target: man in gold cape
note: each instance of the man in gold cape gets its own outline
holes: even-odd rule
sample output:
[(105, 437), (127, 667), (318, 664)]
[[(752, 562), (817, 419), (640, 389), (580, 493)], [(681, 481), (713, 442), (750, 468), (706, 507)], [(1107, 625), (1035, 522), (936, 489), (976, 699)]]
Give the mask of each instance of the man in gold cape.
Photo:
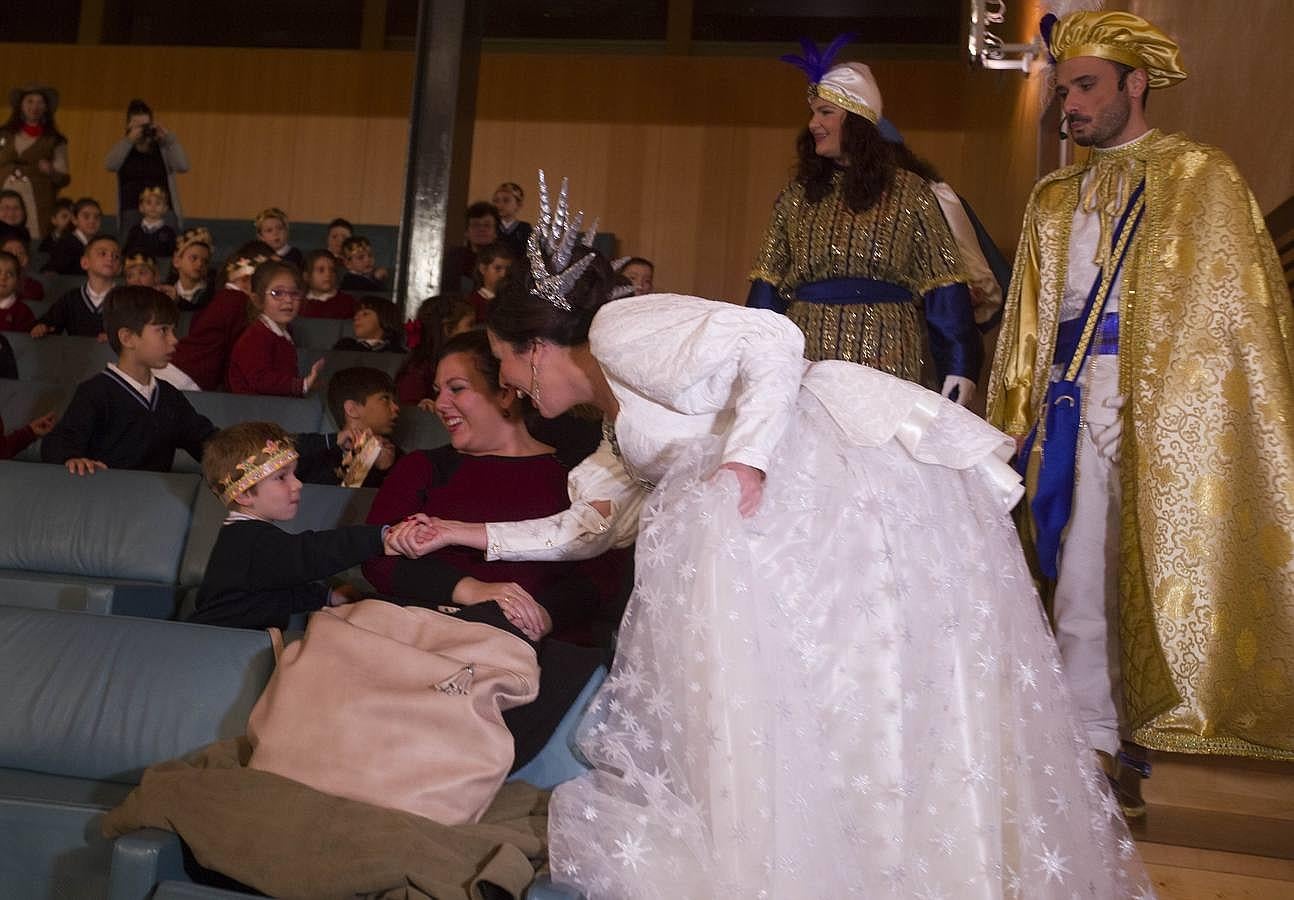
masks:
[[(1054, 22), (1047, 36), (1067, 123), (1078, 144), (1094, 148), (1088, 161), (1047, 175), (1034, 189), (1024, 220), (988, 395), (988, 420), (1019, 440), (1048, 426), (1048, 387), (1057, 380), (1057, 343), (1103, 271), (1115, 267), (1117, 223), (1144, 177), (1144, 213), (1088, 343), (1092, 349), (1078, 381), (1084, 388), (1072, 513), (1061, 535), (1057, 581), (1045, 583), (1068, 680), (1094, 748), (1112, 754), (1118, 747), (1116, 729), (1142, 746), (1168, 751), (1294, 760), (1294, 342), (1290, 296), (1258, 206), (1232, 161), (1220, 150), (1148, 128), (1144, 116), (1144, 94), (1184, 79), (1175, 43), (1141, 18), (1122, 12), (1079, 12)], [(1048, 435), (1035, 433), (1024, 454), (1028, 495), (1020, 510), (1021, 533), (1032, 562), (1038, 564), (1039, 519), (1034, 506)]]

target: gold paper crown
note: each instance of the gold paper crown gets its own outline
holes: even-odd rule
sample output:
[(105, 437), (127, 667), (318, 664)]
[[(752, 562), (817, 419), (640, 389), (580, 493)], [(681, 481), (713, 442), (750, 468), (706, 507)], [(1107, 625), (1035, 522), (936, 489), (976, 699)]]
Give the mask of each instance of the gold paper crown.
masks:
[(140, 194), (139, 199), (141, 202), (146, 198), (150, 196), (158, 196), (164, 200), (168, 200), (168, 195), (165, 190), (158, 186), (151, 186), (143, 189)]
[(190, 246), (197, 244), (206, 246), (209, 250), (213, 250), (213, 240), (209, 230), (204, 227), (198, 227), (184, 231), (177, 242), (176, 255), (180, 254)]
[(283, 222), (285, 226), (289, 224), (289, 220), (287, 215), (282, 209), (275, 207), (271, 207), (263, 210), (257, 214), (254, 220), (254, 226), (258, 232), (262, 224), (267, 219), (276, 218)]
[(1068, 15), (1056, 21), (1048, 37), (1048, 48), (1057, 63), (1078, 57), (1091, 56), (1145, 70), (1148, 74), (1149, 86), (1156, 89), (1168, 87), (1186, 78), (1188, 73), (1181, 67), (1179, 47), (1174, 41), (1154, 26), (1137, 16), (1126, 12), (1079, 11)]
[(236, 465), (233, 471), (212, 486), (213, 491), (226, 507), (240, 494), (246, 491), (275, 472), (298, 460), (299, 455), (291, 443), (286, 441), (268, 440), (262, 448)]
[(133, 268), (143, 266), (152, 269), (154, 273), (157, 273), (157, 266), (154, 260), (150, 257), (142, 253), (136, 253), (125, 260), (122, 270), (127, 270)]

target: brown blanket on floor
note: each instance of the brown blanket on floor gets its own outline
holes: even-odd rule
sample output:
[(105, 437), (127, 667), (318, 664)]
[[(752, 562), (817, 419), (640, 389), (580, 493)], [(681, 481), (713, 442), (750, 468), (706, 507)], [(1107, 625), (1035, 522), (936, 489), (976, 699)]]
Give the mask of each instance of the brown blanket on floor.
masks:
[(277, 898), (380, 898), (384, 900), (482, 900), (481, 883), (496, 885), (519, 899), (546, 854), (548, 793), (523, 783), (506, 783), (479, 824), (448, 827), (415, 815), (330, 796), (276, 775), (246, 768), (251, 749), (243, 738), (215, 743), (189, 756), (150, 767), (137, 788), (103, 820), (103, 832), (109, 839), (147, 826), (177, 832), (191, 848), (198, 862)]

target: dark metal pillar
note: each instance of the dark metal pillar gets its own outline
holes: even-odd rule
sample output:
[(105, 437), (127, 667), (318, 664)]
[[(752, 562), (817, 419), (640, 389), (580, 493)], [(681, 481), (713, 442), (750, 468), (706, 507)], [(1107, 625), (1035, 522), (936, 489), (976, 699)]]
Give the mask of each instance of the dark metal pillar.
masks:
[(405, 188), (395, 272), (394, 297), (403, 307), (406, 317), (412, 316), (423, 299), (441, 291), (441, 267), (445, 249), (462, 243), (464, 228), (462, 213), (466, 207), (484, 5), (480, 0), (420, 0), (415, 47), (415, 67)]

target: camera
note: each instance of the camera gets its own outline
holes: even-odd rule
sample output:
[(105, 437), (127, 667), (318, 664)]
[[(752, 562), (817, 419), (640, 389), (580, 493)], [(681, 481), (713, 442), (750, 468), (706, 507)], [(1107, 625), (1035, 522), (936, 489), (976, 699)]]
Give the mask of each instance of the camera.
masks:
[(142, 126), (141, 131), (141, 138), (145, 140), (156, 140), (157, 134), (156, 126), (151, 123)]

